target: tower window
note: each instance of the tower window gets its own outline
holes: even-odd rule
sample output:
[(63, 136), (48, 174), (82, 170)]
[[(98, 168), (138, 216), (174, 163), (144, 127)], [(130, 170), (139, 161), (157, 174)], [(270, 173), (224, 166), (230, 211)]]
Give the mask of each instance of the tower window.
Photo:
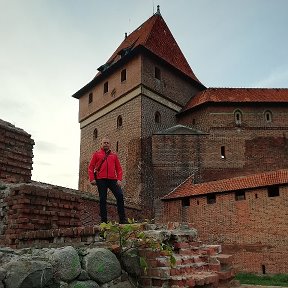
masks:
[(268, 197), (278, 197), (280, 195), (279, 192), (279, 186), (269, 186), (268, 189)]
[(225, 151), (225, 146), (221, 146), (221, 158), (224, 159), (226, 158)]
[(272, 122), (272, 115), (271, 111), (265, 111), (264, 114), (264, 118), (266, 122)]
[(121, 72), (121, 82), (125, 81), (126, 79), (126, 69), (123, 69)]
[(108, 92), (108, 81), (104, 83), (104, 91), (103, 89), (104, 94)]
[(161, 116), (160, 112), (156, 111), (155, 114), (155, 123), (161, 123)]
[(246, 199), (245, 196), (245, 191), (236, 191), (235, 194), (235, 199), (236, 201), (245, 200)]
[(207, 197), (207, 204), (212, 204), (216, 203), (216, 194), (208, 194)]
[(119, 150), (119, 141), (117, 141), (116, 144), (116, 152), (120, 151)]
[(89, 93), (89, 98), (88, 102), (89, 104), (93, 102), (93, 93), (91, 93), (93, 92)]
[(98, 135), (98, 130), (96, 127), (93, 132), (93, 138), (96, 139), (97, 139)]
[(238, 125), (240, 125), (242, 122), (242, 114), (240, 110), (236, 110), (234, 113), (235, 124)]
[(123, 127), (122, 126), (123, 122), (122, 121), (122, 117), (120, 114), (117, 119), (117, 128)]
[(161, 70), (157, 67), (155, 67), (155, 78), (159, 80), (161, 80)]

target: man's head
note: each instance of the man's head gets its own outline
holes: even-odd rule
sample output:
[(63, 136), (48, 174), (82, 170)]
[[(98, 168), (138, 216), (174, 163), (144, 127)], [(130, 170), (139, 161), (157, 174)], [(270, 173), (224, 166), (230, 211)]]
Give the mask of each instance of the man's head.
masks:
[(103, 150), (107, 152), (108, 151), (110, 150), (110, 140), (106, 137), (104, 137), (101, 142), (101, 148), (103, 148)]

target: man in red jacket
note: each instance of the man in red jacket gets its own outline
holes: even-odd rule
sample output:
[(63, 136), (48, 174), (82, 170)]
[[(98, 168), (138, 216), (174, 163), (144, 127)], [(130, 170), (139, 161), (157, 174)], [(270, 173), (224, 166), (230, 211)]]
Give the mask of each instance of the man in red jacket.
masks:
[(116, 153), (111, 152), (110, 147), (110, 142), (108, 138), (103, 138), (101, 142), (101, 149), (95, 152), (93, 155), (88, 168), (89, 180), (92, 185), (97, 185), (100, 201), (100, 210), (101, 222), (107, 223), (107, 192), (109, 188), (115, 197), (117, 202), (117, 209), (119, 217), (119, 223), (127, 223), (125, 215), (123, 193), (121, 187), (121, 183), (123, 174), (121, 165), (118, 157)]

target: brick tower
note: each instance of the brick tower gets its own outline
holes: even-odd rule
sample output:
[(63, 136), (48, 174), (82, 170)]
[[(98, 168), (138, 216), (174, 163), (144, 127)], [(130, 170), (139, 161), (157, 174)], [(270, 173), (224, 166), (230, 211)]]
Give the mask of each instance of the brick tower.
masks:
[(74, 94), (73, 97), (79, 99), (79, 118), (81, 133), (79, 182), (79, 189), (85, 191), (96, 192), (89, 182), (87, 172), (87, 167), (93, 152), (99, 148), (101, 138), (108, 134), (112, 144), (112, 149), (118, 153), (124, 170), (124, 190), (126, 202), (136, 204), (143, 208), (147, 208), (147, 217), (153, 215), (152, 207), (153, 195), (153, 184), (151, 140), (152, 134), (176, 124), (176, 115), (193, 95), (205, 88), (201, 82), (197, 79), (181, 51), (174, 38), (162, 17), (158, 5), (156, 13), (129, 35), (122, 42), (106, 63), (100, 66), (97, 75), (86, 85)]

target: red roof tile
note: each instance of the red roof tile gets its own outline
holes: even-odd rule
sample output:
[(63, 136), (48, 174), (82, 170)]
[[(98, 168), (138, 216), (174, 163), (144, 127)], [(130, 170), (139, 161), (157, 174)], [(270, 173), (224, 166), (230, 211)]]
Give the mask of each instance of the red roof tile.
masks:
[(277, 102), (288, 103), (288, 89), (282, 88), (208, 88), (205, 90), (200, 92), (193, 97), (186, 105), (181, 112), (188, 110), (200, 105), (207, 103), (228, 103), (250, 102), (250, 103), (257, 102)]
[[(199, 83), (201, 83), (194, 74), (168, 27), (165, 22), (160, 13), (156, 13), (135, 30), (126, 38), (124, 40), (109, 59), (106, 63), (113, 63), (117, 62), (120, 58), (119, 54), (124, 49), (131, 48), (130, 51), (131, 51), (140, 46), (144, 47), (162, 59), (169, 63), (182, 72), (191, 78)], [(100, 73), (95, 76), (97, 77)]]
[(180, 185), (171, 192), (161, 199), (165, 200), (170, 199), (181, 198), (191, 196), (204, 195), (210, 193), (215, 193), (231, 191), (261, 187), (272, 185), (284, 184), (288, 184), (288, 168), (280, 170), (262, 173), (239, 177), (235, 178), (225, 179), (203, 183), (197, 184), (192, 184), (192, 176), (187, 179)]

